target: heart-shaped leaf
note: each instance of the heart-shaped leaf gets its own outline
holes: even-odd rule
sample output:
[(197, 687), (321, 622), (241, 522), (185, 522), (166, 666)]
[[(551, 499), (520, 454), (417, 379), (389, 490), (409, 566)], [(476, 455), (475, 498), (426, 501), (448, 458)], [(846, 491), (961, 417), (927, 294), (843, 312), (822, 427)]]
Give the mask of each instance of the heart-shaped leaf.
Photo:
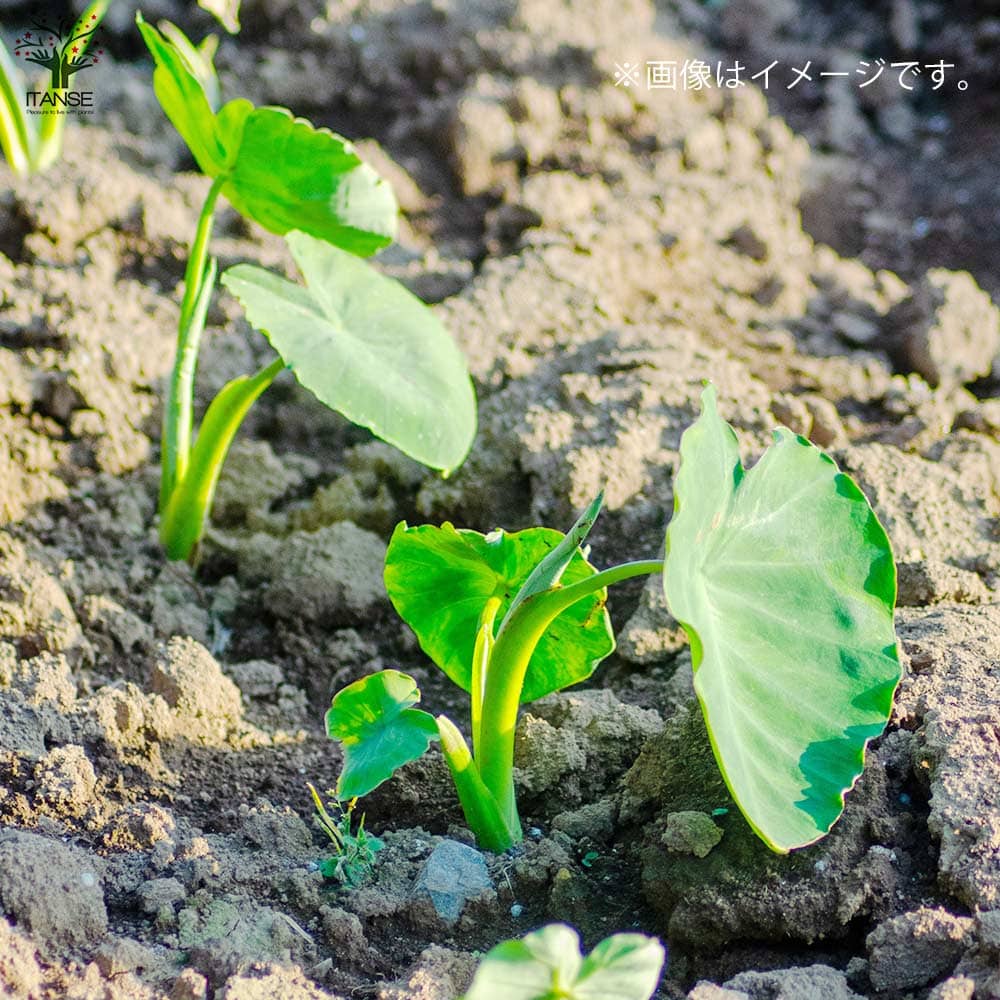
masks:
[(396, 232), (398, 207), (390, 185), (358, 157), (351, 142), (325, 129), (318, 129), (282, 108), (256, 108), (245, 120), (238, 152), (222, 192), (236, 210), (280, 236), (298, 229), (357, 255), (368, 256), (392, 242)]
[[(492, 596), (501, 601), (496, 619), (500, 623), (514, 599), (535, 568), (563, 541), (564, 534), (554, 529), (537, 527), (511, 533), (498, 530), (488, 535), (465, 529), (457, 530), (451, 524), (408, 527), (405, 522), (396, 527), (387, 551), (385, 565), (386, 590), (397, 611), (415, 632), (424, 652), (460, 687), (471, 692), (473, 658), (481, 611)], [(615, 646), (605, 603), (606, 592), (602, 590), (575, 603), (556, 618), (537, 645), (526, 674), (520, 701), (528, 702), (588, 678)], [(567, 586), (597, 573), (576, 548), (562, 574), (561, 583)]]
[(526, 935), (522, 939), (506, 941), (491, 949), (481, 961), (465, 1000), (555, 1000), (649, 1000), (657, 986), (665, 955), (662, 945), (655, 939), (639, 934), (616, 934), (599, 943), (585, 960), (581, 957), (579, 935), (571, 928), (562, 924), (552, 924)]
[(327, 736), (341, 742), (344, 749), (344, 763), (335, 794), (341, 799), (349, 799), (365, 795), (389, 778), (400, 767), (422, 756), (438, 733), (437, 723), (430, 713), (411, 707), (420, 701), (420, 693), (412, 677), (397, 670), (383, 670), (351, 684), (336, 694), (326, 715)]
[(421, 462), (435, 468), (452, 469), (462, 461), (472, 443), (476, 425), (475, 398), (465, 362), (457, 346), (432, 311), (395, 280), (382, 275), (352, 255), (302, 233), (293, 232), (286, 239), (308, 287), (304, 288), (254, 265), (238, 265), (224, 273), (222, 283), (241, 300), (250, 322), (264, 333), (302, 384), (325, 403)]
[(734, 431), (717, 414), (714, 388), (708, 386), (702, 396), (703, 413), (682, 437), (680, 467), (674, 483), (675, 513), (667, 532), (665, 591), (672, 614), (683, 624), (691, 643), (696, 687), (717, 759), (730, 791), (755, 832), (778, 853), (812, 843), (828, 832), (843, 810), (844, 796), (862, 771), (866, 744), (885, 729), (900, 674), (893, 621), (896, 586), (895, 568), (888, 538), (863, 494), (830, 458), (803, 438), (782, 429), (754, 468), (744, 471)]

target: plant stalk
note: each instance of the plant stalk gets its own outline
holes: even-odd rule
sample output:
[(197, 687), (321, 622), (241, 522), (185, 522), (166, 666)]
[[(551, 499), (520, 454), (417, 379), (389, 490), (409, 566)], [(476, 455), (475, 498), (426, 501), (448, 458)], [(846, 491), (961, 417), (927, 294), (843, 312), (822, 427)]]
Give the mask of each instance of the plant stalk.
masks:
[(0, 45), (0, 146), (11, 170), (17, 177), (26, 177), (32, 172), (34, 154), (37, 143), (37, 130), (24, 109), (25, 93), (18, 83), (20, 71), (5, 46)]
[(436, 718), (443, 753), (450, 769), (466, 819), (480, 847), (501, 854), (522, 839), (520, 825), (509, 827), (504, 818), (493, 795), (484, 784), (465, 740), (455, 725), (443, 714)]
[(194, 562), (226, 454), (249, 408), (286, 366), (280, 357), (253, 376), (241, 376), (227, 383), (211, 403), (203, 419), (196, 442), (190, 453), (190, 461), (185, 475), (177, 481), (166, 506), (161, 513), (160, 536), (169, 558)]
[(556, 587), (527, 597), (505, 621), (495, 641), (487, 675), (481, 726), (481, 753), (477, 747), (480, 775), (485, 786), (492, 794), (509, 829), (520, 832), (513, 782), (513, 755), (515, 727), (527, 669), (537, 644), (553, 620), (571, 605), (605, 587), (629, 578), (661, 572), (664, 564), (659, 560), (644, 560), (616, 566), (565, 587)]
[(481, 741), (480, 734), (483, 703), (491, 653), (494, 643), (494, 624), (500, 605), (500, 599), (492, 596), (486, 603), (480, 616), (477, 636), (474, 648), (471, 678), (471, 715), (473, 748), (474, 754), (478, 754), (478, 748)]
[(214, 221), (215, 206), (225, 178), (220, 176), (212, 183), (201, 211), (195, 237), (186, 267), (184, 294), (180, 310), (177, 350), (164, 410), (162, 442), (160, 512), (164, 513), (179, 482), (185, 478), (190, 453), (193, 422), (193, 387), (200, 342), (210, 297), (215, 283), (215, 263), (208, 259), (208, 248)]

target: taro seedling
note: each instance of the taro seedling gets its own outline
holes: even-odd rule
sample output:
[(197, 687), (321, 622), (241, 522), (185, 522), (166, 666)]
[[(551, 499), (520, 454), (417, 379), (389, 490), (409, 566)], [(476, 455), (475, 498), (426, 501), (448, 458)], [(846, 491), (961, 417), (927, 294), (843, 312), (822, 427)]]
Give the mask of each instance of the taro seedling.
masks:
[[(169, 22), (157, 30), (137, 15), (138, 26), (155, 62), (154, 87), (161, 106), (186, 143), (199, 168), (211, 180), (187, 262), (179, 317), (177, 353), (164, 407), (159, 532), (169, 558), (195, 560), (225, 454), (249, 408), (285, 367), (319, 400), (426, 465), (446, 471), (460, 464), (471, 445), (476, 425), (475, 398), (463, 357), (435, 315), (403, 286), (373, 269), (362, 260), (392, 242), (398, 209), (390, 186), (362, 161), (349, 141), (274, 107), (257, 107), (239, 98), (217, 108), (219, 88), (208, 46), (195, 47)], [(217, 264), (208, 251), (218, 198), (224, 197), (238, 213), (284, 238), (305, 281), (304, 287), (256, 266), (240, 263), (223, 274), (222, 283), (242, 302), (249, 321), (264, 333), (279, 356), (253, 375), (239, 377), (225, 385), (207, 409), (193, 444), (194, 379), (208, 307), (216, 284)]]
[(356, 800), (352, 800), (345, 805), (337, 798), (330, 806), (339, 812), (339, 820), (331, 816), (320, 795), (312, 784), (308, 784), (320, 826), (329, 838), (334, 849), (334, 856), (319, 863), (318, 869), (326, 878), (333, 879), (349, 887), (356, 887), (365, 881), (371, 873), (374, 866), (375, 856), (384, 846), (382, 840), (367, 833), (364, 827), (365, 818), (363, 814), (355, 827), (353, 817)]
[[(74, 74), (101, 62), (101, 53), (91, 46), (111, 0), (94, 0), (75, 22), (66, 19), (56, 22), (54, 18), (33, 17), (31, 23), (15, 40), (13, 55), (0, 43), (0, 147), (13, 173), (20, 177), (30, 176), (51, 167), (61, 157), (67, 113), (64, 106), (80, 98), (69, 93)], [(28, 64), (39, 66), (49, 71), (49, 79), (43, 91), (27, 91), (20, 66)]]
[(581, 956), (579, 935), (565, 924), (551, 924), (517, 939), (504, 941), (493, 948), (481, 960), (464, 1000), (635, 1000), (649, 1000), (658, 984), (665, 957), (664, 948), (658, 940), (636, 933), (617, 933), (600, 942), (587, 957)]
[(897, 576), (888, 539), (861, 490), (825, 453), (785, 428), (749, 471), (742, 464), (735, 432), (717, 413), (714, 387), (704, 390), (701, 416), (683, 434), (664, 560), (629, 562), (598, 572), (580, 548), (601, 507), (599, 496), (566, 535), (545, 527), (485, 535), (451, 526), (397, 526), (387, 552), (384, 574), (389, 597), (429, 657), (471, 697), (471, 746), (451, 720), (414, 708), (421, 696), (412, 677), (393, 669), (374, 673), (338, 692), (326, 717), (327, 733), (342, 744), (344, 759), (336, 793), (345, 799), (365, 795), (439, 738), (468, 823), (483, 848), (501, 852), (522, 838), (513, 782), (513, 748), (518, 706), (586, 679), (615, 647), (605, 603), (607, 585), (643, 574), (662, 573), (668, 605), (690, 640), (695, 688), (721, 774), (751, 828), (777, 853), (813, 843), (827, 833), (844, 809), (844, 797), (862, 771), (866, 745), (885, 728), (900, 675), (893, 620)]

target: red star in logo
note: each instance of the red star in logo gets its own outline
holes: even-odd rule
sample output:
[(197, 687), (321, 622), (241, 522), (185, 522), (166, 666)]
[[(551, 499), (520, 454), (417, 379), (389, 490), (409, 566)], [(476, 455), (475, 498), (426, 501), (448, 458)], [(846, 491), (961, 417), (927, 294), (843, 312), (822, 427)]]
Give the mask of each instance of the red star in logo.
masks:
[(79, 48), (78, 46), (74, 46), (71, 51), (75, 54), (79, 52)]

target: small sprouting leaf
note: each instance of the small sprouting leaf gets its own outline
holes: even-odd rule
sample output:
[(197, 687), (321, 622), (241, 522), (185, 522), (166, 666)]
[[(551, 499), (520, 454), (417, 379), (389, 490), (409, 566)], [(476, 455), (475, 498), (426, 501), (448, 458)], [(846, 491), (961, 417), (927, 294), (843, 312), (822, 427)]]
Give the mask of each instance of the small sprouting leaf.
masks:
[(413, 677), (395, 670), (382, 670), (349, 685), (335, 695), (326, 716), (326, 730), (329, 737), (342, 743), (344, 751), (343, 766), (335, 794), (342, 800), (363, 796), (391, 777), (398, 768), (422, 756), (439, 731), (433, 715), (412, 707), (420, 701), (420, 694)]
[(340, 880), (342, 871), (343, 861), (341, 857), (323, 859), (319, 864), (319, 870), (324, 878), (332, 880)]
[(318, 129), (282, 108), (265, 107), (256, 109), (245, 119), (240, 146), (222, 193), (236, 209), (278, 236), (297, 229), (360, 256), (368, 256), (392, 242), (396, 232), (398, 207), (390, 185), (358, 157), (349, 141), (325, 129)]
[(508, 616), (525, 600), (558, 584), (572, 558), (585, 540), (596, 520), (603, 504), (603, 490), (593, 500), (562, 539), (535, 567), (518, 591), (507, 612)]
[(194, 45), (177, 26), (168, 21), (161, 21), (158, 26), (161, 33), (182, 59), (186, 67), (195, 77), (202, 87), (211, 109), (215, 111), (221, 103), (221, 87), (214, 65), (214, 58), (218, 45), (218, 38), (214, 35), (207, 35), (198, 46)]
[(598, 944), (586, 959), (581, 957), (579, 937), (573, 929), (563, 924), (552, 924), (516, 940), (506, 941), (491, 949), (481, 961), (465, 1000), (554, 1000), (649, 1000), (657, 986), (665, 956), (664, 947), (655, 939), (632, 933), (615, 934)]
[(784, 429), (749, 472), (742, 466), (735, 431), (719, 417), (712, 386), (703, 392), (703, 413), (682, 437), (680, 466), (674, 483), (675, 513), (666, 533), (665, 590), (671, 611), (691, 639), (695, 689), (701, 703), (715, 754), (730, 791), (753, 829), (774, 851), (783, 852), (815, 842), (829, 830), (843, 811), (844, 797), (862, 771), (866, 744), (885, 729), (900, 674), (892, 616), (897, 584), (889, 540), (861, 490), (819, 449)]
[[(517, 594), (537, 566), (564, 541), (564, 534), (554, 529), (540, 527), (509, 533), (499, 530), (486, 535), (466, 529), (456, 530), (451, 524), (408, 527), (405, 522), (397, 526), (388, 547), (385, 564), (385, 580), (388, 594), (397, 611), (415, 632), (424, 652), (460, 687), (471, 692), (473, 662), (480, 613), (491, 596), (501, 601), (496, 621), (500, 623)], [(520, 701), (529, 702), (588, 678), (615, 646), (605, 602), (605, 591), (600, 591), (573, 604), (553, 621), (539, 642), (529, 664)], [(560, 579), (566, 586), (596, 574), (595, 570), (576, 547)]]
[(198, 0), (199, 6), (215, 16), (222, 26), (231, 34), (236, 34), (240, 31), (239, 13), (241, 0)]
[(302, 384), (325, 403), (424, 464), (445, 470), (456, 467), (471, 447), (476, 425), (476, 402), (463, 356), (434, 313), (399, 283), (380, 274), (358, 258), (300, 232), (290, 233), (286, 239), (305, 279), (305, 288), (253, 265), (239, 265), (226, 271), (221, 281), (242, 302), (250, 322), (263, 331)]
[[(153, 80), (155, 93), (165, 113), (184, 140), (202, 171), (213, 178), (225, 171), (227, 155), (217, 129), (216, 120), (204, 88), (180, 51), (137, 12), (136, 22), (156, 65)], [(171, 25), (173, 32), (183, 37), (177, 28)]]

